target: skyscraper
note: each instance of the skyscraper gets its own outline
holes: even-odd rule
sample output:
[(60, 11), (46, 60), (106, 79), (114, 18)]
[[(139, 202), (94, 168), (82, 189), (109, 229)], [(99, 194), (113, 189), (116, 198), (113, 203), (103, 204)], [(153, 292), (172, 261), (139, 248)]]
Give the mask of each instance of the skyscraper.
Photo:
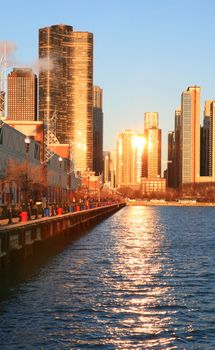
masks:
[(66, 25), (54, 25), (39, 30), (39, 57), (40, 63), (39, 86), (39, 117), (43, 120), (47, 118), (51, 118), (55, 111), (57, 115), (57, 137), (61, 143), (69, 143), (71, 147), (75, 170), (85, 171), (93, 168), (93, 34), (88, 32), (77, 32), (73, 31), (73, 27)]
[(110, 182), (110, 152), (106, 151), (104, 151), (103, 154), (103, 182), (107, 184)]
[(110, 188), (113, 189), (116, 187), (116, 150), (112, 150), (110, 153)]
[(181, 132), (181, 160), (182, 164), (181, 171), (182, 171), (181, 178), (181, 184), (190, 183), (194, 183), (199, 181), (200, 175), (200, 87), (196, 86), (192, 86), (182, 93), (181, 102), (182, 121)]
[(181, 155), (181, 131), (182, 121), (181, 110), (179, 107), (175, 112), (175, 132), (174, 130), (175, 137), (174, 156), (173, 162), (174, 170), (174, 188), (178, 188), (181, 182)]
[(209, 176), (212, 176), (214, 182), (215, 180), (215, 102), (213, 99), (210, 104), (210, 115), (211, 119), (209, 137)]
[(144, 151), (145, 145), (145, 138), (144, 134), (136, 134), (134, 141), (135, 150), (136, 160), (136, 165), (137, 169), (136, 170), (137, 182), (139, 183), (142, 176), (142, 164)]
[(103, 95), (102, 97), (103, 92), (101, 88), (97, 86), (94, 86), (93, 89), (93, 171), (94, 169), (96, 175), (102, 174), (103, 168), (103, 120), (102, 99)]
[(125, 130), (124, 132), (119, 134), (117, 138), (116, 163), (116, 187), (124, 186), (128, 186), (137, 185), (140, 183), (141, 171), (141, 167), (139, 162), (142, 158), (142, 155), (144, 143), (144, 139), (143, 135), (137, 135), (134, 131), (130, 130)]
[(8, 74), (8, 109), (7, 111), (8, 119), (13, 120), (33, 121), (37, 119), (37, 77), (30, 68), (13, 68), (12, 72)]
[(155, 178), (161, 176), (161, 136), (162, 134), (160, 129), (158, 129), (159, 121), (159, 116), (157, 112), (146, 112), (144, 115), (144, 130), (145, 144), (143, 156), (142, 167), (142, 176), (146, 178)]
[(208, 100), (205, 102), (204, 117), (204, 121), (203, 126), (201, 129), (201, 175), (204, 176), (213, 176), (214, 180), (215, 178), (215, 168), (214, 170), (215, 164), (215, 101), (213, 100)]
[(157, 130), (158, 126), (159, 117), (157, 112), (145, 112), (144, 117), (144, 130), (150, 129), (152, 128), (156, 128)]
[(173, 188), (174, 186), (174, 178), (175, 154), (175, 132), (168, 132), (168, 157), (167, 174), (167, 181), (168, 187)]
[(146, 144), (144, 150), (143, 161), (142, 172), (142, 176), (151, 179), (156, 178), (161, 176), (161, 146), (162, 134), (161, 129), (153, 128), (145, 130), (144, 135), (146, 142)]

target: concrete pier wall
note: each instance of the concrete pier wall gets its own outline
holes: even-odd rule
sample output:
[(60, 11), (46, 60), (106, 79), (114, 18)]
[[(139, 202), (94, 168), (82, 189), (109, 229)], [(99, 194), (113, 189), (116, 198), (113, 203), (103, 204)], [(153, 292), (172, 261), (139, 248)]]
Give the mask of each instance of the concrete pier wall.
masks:
[(0, 269), (5, 269), (3, 268), (14, 263), (18, 260), (26, 260), (39, 252), (38, 247), (51, 244), (62, 238), (68, 237), (69, 238), (78, 233), (83, 228), (92, 225), (94, 225), (122, 208), (126, 205), (122, 203), (120, 204), (113, 204), (108, 206), (71, 213), (53, 217), (48, 217), (29, 221), (25, 223), (19, 223), (5, 226), (0, 228)]

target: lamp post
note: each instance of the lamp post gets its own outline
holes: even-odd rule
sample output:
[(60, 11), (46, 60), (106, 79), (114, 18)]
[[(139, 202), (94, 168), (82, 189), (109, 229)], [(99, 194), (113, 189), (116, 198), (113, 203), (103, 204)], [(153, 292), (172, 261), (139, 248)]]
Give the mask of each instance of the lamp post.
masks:
[[(27, 211), (28, 207), (28, 202), (29, 186), (28, 176), (29, 160), (29, 150), (30, 142), (31, 142), (29, 137), (27, 135), (24, 140), (26, 149), (26, 170), (25, 168), (26, 174), (26, 189), (24, 195), (25, 201), (24, 199), (24, 204), (25, 206), (24, 211), (28, 212)], [(29, 213), (29, 219), (30, 217), (30, 211)]]
[(62, 207), (62, 161), (63, 161), (62, 157), (59, 157), (59, 200), (60, 204), (59, 202), (60, 207)]
[(90, 175), (88, 175), (87, 178), (87, 186), (88, 196), (89, 198), (89, 193), (90, 179)]

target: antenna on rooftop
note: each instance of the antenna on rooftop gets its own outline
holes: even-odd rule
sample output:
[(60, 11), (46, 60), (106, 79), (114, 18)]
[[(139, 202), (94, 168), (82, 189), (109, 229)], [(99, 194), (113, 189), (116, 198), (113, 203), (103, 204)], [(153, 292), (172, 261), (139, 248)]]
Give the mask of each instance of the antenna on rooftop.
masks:
[(6, 108), (7, 102), (6, 104), (7, 96), (7, 69), (9, 66), (9, 64), (7, 60), (7, 42), (5, 41), (1, 43), (0, 44), (1, 48), (0, 67), (0, 120), (2, 121), (5, 119), (6, 115)]
[(47, 164), (48, 162), (53, 156), (55, 154), (50, 148), (51, 145), (59, 144), (59, 140), (57, 139), (56, 132), (56, 127), (57, 115), (56, 108), (51, 118), (47, 117), (44, 118), (44, 163)]

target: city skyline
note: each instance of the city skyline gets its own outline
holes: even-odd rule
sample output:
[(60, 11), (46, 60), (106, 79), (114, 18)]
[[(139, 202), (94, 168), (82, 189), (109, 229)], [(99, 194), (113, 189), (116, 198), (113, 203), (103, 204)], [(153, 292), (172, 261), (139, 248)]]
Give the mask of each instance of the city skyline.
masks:
[[(161, 3), (157, 1), (119, 1), (115, 4), (112, 0), (106, 4), (101, 4), (97, 1), (93, 1), (89, 4), (85, 1), (76, 2), (62, 1), (59, 5), (55, 1), (48, 12), (49, 1), (40, 6), (40, 1), (34, 4), (29, 8), (26, 1), (21, 1), (22, 14), (26, 14), (26, 21), (20, 23), (11, 12), (7, 3), (2, 6), (4, 14), (0, 40), (6, 39), (17, 44), (16, 60), (23, 66), (37, 60), (37, 32), (39, 28), (55, 23), (67, 23), (73, 25), (75, 30), (86, 30), (94, 33), (95, 41), (95, 75), (94, 84), (101, 86), (104, 90), (104, 112), (105, 116), (104, 125), (104, 149), (110, 149), (114, 147), (116, 134), (120, 131), (122, 120), (125, 128), (131, 128), (139, 132), (142, 131), (144, 111), (158, 111), (160, 116), (160, 127), (163, 131), (163, 159), (167, 159), (167, 132), (173, 129), (174, 112), (180, 102), (178, 97), (186, 86), (198, 85), (202, 88), (201, 109), (201, 121), (203, 117), (204, 100), (214, 99), (214, 85), (211, 73), (214, 59), (214, 53), (211, 41), (214, 25), (212, 19), (213, 10), (215, 5), (211, 0), (201, 4), (194, 1), (183, 1), (173, 5), (171, 1), (165, 1)], [(12, 30), (8, 25), (9, 19), (14, 22)], [(195, 27), (195, 37), (189, 29)], [(183, 17), (183, 26), (179, 25)], [(201, 64), (205, 58), (206, 64)], [(204, 55), (208, 51), (211, 55)], [(16, 33), (13, 27), (17, 26)], [(132, 126), (130, 122), (132, 117)]]

